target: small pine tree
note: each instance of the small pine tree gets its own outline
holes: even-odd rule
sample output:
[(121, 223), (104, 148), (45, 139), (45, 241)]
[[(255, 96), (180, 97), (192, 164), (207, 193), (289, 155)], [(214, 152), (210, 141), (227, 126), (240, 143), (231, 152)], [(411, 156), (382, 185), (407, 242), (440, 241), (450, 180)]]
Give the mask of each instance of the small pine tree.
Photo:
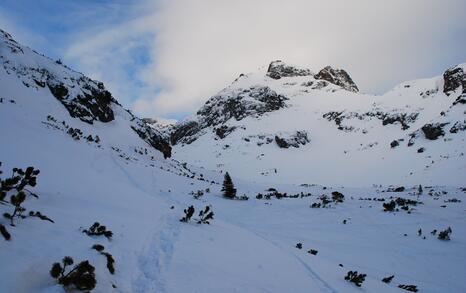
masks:
[(223, 193), (224, 196), (231, 199), (235, 198), (236, 194), (236, 190), (233, 183), (231, 178), (228, 172), (227, 171), (224, 177), (224, 180), (222, 189)]

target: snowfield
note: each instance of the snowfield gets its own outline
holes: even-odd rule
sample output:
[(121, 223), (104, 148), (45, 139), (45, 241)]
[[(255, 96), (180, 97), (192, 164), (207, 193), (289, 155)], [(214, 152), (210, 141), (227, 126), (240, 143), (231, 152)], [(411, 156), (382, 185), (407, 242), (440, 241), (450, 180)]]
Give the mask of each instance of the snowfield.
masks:
[[(234, 132), (220, 142), (231, 144), (231, 148), (216, 158), (221, 143), (205, 134), (188, 146), (176, 146), (171, 158), (164, 159), (162, 152), (154, 148), (133, 129), (135, 117), (115, 103), (109, 104), (115, 118), (107, 122), (95, 120), (91, 123), (70, 116), (69, 110), (45, 87), (25, 86), (24, 77), (11, 69), (10, 65), (0, 67), (0, 142), (1, 180), (8, 178), (14, 167), (24, 168), (31, 166), (40, 169), (36, 187), (27, 187), (39, 197), (28, 195), (23, 205), (27, 212), (38, 211), (52, 219), (54, 223), (30, 216), (15, 219), (15, 226), (10, 226), (10, 220), (2, 217), (0, 221), (12, 236), (8, 241), (0, 236), (0, 292), (66, 292), (49, 273), (53, 263), (58, 262), (65, 256), (71, 256), (76, 263), (87, 260), (95, 267), (96, 286), (94, 292), (406, 292), (398, 285), (415, 285), (420, 292), (466, 292), (466, 190), (463, 186), (465, 159), (457, 153), (464, 151), (464, 131), (450, 141), (429, 141), (428, 150), (438, 155), (448, 153), (451, 158), (435, 164), (433, 173), (416, 172), (409, 180), (403, 180), (414, 163), (424, 166), (426, 158), (413, 160), (415, 149), (395, 148), (383, 164), (374, 160), (382, 153), (357, 151), (358, 141), (340, 137), (333, 142), (338, 151), (346, 147), (354, 158), (346, 162), (343, 157), (319, 152), (320, 159), (309, 155), (315, 141), (330, 139), (327, 135), (341, 133), (332, 122), (292, 114), (312, 102), (309, 97), (297, 96), (289, 101), (294, 106), (266, 114), (267, 123), (261, 124), (249, 116), (239, 123), (249, 125), (243, 133)], [(324, 132), (310, 131), (311, 143), (299, 148), (281, 149), (272, 144), (265, 144), (270, 161), (255, 159), (258, 154), (257, 145), (236, 144), (240, 136), (301, 130), (304, 123)], [(339, 91), (344, 97), (338, 101), (334, 94), (323, 91), (322, 96), (327, 102), (322, 108), (335, 110), (346, 109), (352, 98), (364, 110), (367, 97)], [(360, 125), (374, 130), (368, 132), (385, 148), (393, 136), (399, 138), (400, 125), (391, 125), (380, 134), (380, 121)], [(179, 221), (190, 204), (196, 209), (194, 219), (200, 210), (209, 205), (215, 214), (209, 225)], [(223, 197), (221, 189), (225, 170), (231, 174), (239, 196), (246, 195), (250, 200), (231, 200)], [(95, 222), (99, 222), (113, 232), (111, 239), (101, 236), (89, 236), (84, 233)], [(106, 258), (91, 248), (95, 244), (102, 244), (115, 260), (115, 274), (108, 272)], [(349, 270), (368, 275), (360, 287), (344, 279)], [(384, 211), (384, 205), (398, 198), (409, 199), (416, 204), (399, 205), (392, 211)], [(4, 62), (16, 57), (0, 39), (0, 52)], [(279, 168), (263, 181), (256, 171), (266, 167)], [(0, 202), (0, 213), (12, 213), (13, 207), (9, 203), (10, 191), (5, 201)], [(431, 111), (452, 104), (449, 100), (422, 106)], [(392, 171), (394, 176), (387, 178), (374, 171), (376, 167)], [(438, 240), (439, 233), (451, 227), (450, 240)], [(448, 114), (464, 117), (464, 105), (460, 105)], [(281, 167), (290, 166), (300, 160), (304, 161), (294, 173)], [(418, 81), (416, 87), (428, 87), (437, 80)], [(337, 160), (347, 169), (326, 168)], [(332, 192), (340, 192), (345, 198), (339, 202), (333, 199)], [(387, 284), (380, 280), (392, 275), (394, 280)], [(421, 136), (415, 146), (428, 145)], [(284, 117), (288, 117), (286, 127), (279, 128)], [(399, 175), (400, 164), (408, 169)], [(417, 122), (410, 129), (417, 129), (423, 122)], [(394, 192), (398, 186), (405, 186), (404, 191)], [(248, 152), (242, 158), (236, 151)], [(21, 46), (28, 55), (35, 53)], [(417, 100), (411, 107), (422, 107)], [(64, 77), (71, 73), (64, 67)], [(33, 54), (27, 60), (38, 60)]]

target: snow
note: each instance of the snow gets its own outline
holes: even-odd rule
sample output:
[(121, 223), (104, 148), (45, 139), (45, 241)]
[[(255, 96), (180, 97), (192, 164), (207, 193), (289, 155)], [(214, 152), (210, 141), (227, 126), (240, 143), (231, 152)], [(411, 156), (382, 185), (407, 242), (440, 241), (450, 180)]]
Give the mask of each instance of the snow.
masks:
[[(334, 93), (324, 91), (309, 96), (297, 95), (294, 87), (279, 89), (290, 98), (292, 106), (256, 120), (249, 117), (235, 123), (248, 125), (244, 133), (232, 132), (221, 144), (208, 135), (203, 136), (188, 147), (180, 147), (173, 158), (164, 160), (160, 152), (152, 148), (130, 128), (132, 116), (122, 108), (112, 105), (116, 120), (106, 123), (95, 121), (92, 125), (71, 117), (63, 105), (45, 88), (26, 87), (20, 78), (0, 67), (0, 132), (1, 179), (9, 176), (11, 168), (33, 166), (41, 170), (36, 187), (32, 189), (40, 198), (28, 197), (24, 205), (27, 210), (37, 210), (53, 219), (55, 224), (35, 218), (18, 219), (15, 227), (10, 226), (7, 219), (0, 219), (13, 237), (10, 241), (0, 240), (0, 292), (65, 292), (48, 273), (52, 265), (68, 254), (77, 262), (88, 259), (96, 268), (97, 287), (92, 292), (401, 292), (398, 284), (414, 284), (423, 292), (465, 292), (466, 252), (465, 192), (458, 186), (442, 186), (444, 182), (462, 183), (464, 172), (457, 176), (465, 162), (460, 158), (446, 159), (435, 169), (439, 178), (431, 177), (434, 187), (424, 186), (424, 194), (417, 195), (417, 184), (406, 184), (406, 192), (384, 192), (388, 186), (372, 186), (371, 182), (384, 182), (377, 171), (379, 151), (360, 153), (358, 142), (336, 129), (334, 123), (308, 114), (334, 109), (344, 109), (356, 103), (360, 109), (370, 109), (367, 99), (379, 103), (397, 95), (397, 89), (382, 97), (363, 96), (338, 90), (343, 98), (338, 99)], [(267, 145), (266, 159), (256, 159), (256, 145), (237, 146), (240, 136), (301, 130), (304, 125), (310, 125), (311, 143), (303, 147), (283, 150)], [(391, 171), (393, 184), (404, 184), (396, 166), (406, 159), (405, 167), (425, 162), (411, 159), (413, 150), (395, 149), (384, 167)], [(197, 212), (209, 204), (216, 215), (210, 225), (180, 222), (184, 208), (194, 204)], [(382, 202), (360, 198), (384, 198), (388, 200), (391, 195), (422, 201), (411, 211), (383, 212)], [(67, 133), (49, 125), (48, 114), (72, 127), (101, 138), (99, 144), (71, 138)], [(221, 193), (224, 166), (228, 166), (239, 195), (249, 195), (249, 201), (223, 199)], [(378, 127), (368, 141), (378, 141), (380, 147), (399, 134), (400, 125), (391, 125), (385, 129)], [(309, 208), (323, 194), (329, 195), (333, 190), (345, 194), (345, 201), (326, 208)], [(309, 197), (261, 200), (254, 197), (270, 187), (289, 194), (312, 193)], [(453, 136), (451, 143), (429, 142), (428, 150), (453, 154), (455, 149), (464, 150), (464, 142)], [(301, 160), (303, 164), (293, 173), (282, 170), (267, 182), (255, 173), (257, 169), (292, 166)], [(111, 240), (101, 237), (90, 237), (81, 232), (97, 221), (115, 233)], [(336, 151), (346, 146), (355, 157), (351, 161), (322, 145), (316, 155), (307, 148), (332, 139)], [(98, 242), (114, 256), (116, 272), (113, 276), (107, 271), (105, 258), (90, 248)], [(343, 279), (349, 270), (367, 273), (367, 277), (361, 289)], [(450, 241), (440, 241), (430, 231), (448, 228), (454, 230)], [(412, 108), (423, 106), (431, 112), (450, 101), (438, 101), (428, 106), (413, 101)], [(341, 187), (340, 183), (366, 176), (375, 174), (357, 182), (363, 187)], [(189, 193), (207, 189), (211, 190), (197, 200)], [(214, 156), (225, 142), (232, 145), (218, 158)], [(417, 87), (429, 88), (437, 79), (421, 81)], [(345, 169), (341, 170), (323, 167), (336, 161)], [(394, 273), (395, 277), (391, 284), (382, 283), (381, 279)], [(0, 204), (0, 213), (11, 212), (11, 205)], [(369, 121), (364, 127), (377, 127), (381, 121)], [(316, 256), (306, 252), (310, 249), (319, 250)], [(192, 162), (183, 167), (183, 156)], [(416, 235), (420, 227), (426, 239)], [(298, 242), (303, 243), (303, 250), (295, 247)], [(238, 83), (248, 83), (250, 79), (241, 79)], [(314, 182), (324, 183), (328, 186), (309, 184)], [(421, 182), (425, 173), (416, 175)], [(461, 202), (447, 202), (455, 197)], [(404, 92), (414, 89), (401, 87)], [(353, 163), (364, 158), (356, 167)], [(269, 157), (276, 158), (267, 163)]]

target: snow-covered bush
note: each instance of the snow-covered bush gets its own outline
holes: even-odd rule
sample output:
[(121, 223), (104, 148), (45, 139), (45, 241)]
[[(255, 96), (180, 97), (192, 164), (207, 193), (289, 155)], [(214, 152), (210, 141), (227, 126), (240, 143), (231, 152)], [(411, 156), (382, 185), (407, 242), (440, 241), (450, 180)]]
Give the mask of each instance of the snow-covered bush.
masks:
[(361, 287), (362, 284), (365, 280), (366, 274), (360, 274), (356, 271), (349, 271), (345, 277), (345, 281), (346, 280), (355, 284), (356, 286)]
[(199, 214), (199, 218), (197, 222), (199, 224), (210, 224), (209, 220), (213, 220), (214, 213), (213, 212), (209, 206), (206, 206), (205, 209), (200, 211)]
[(396, 206), (395, 200), (394, 202), (393, 200), (387, 203), (383, 203), (384, 212), (385, 211), (391, 212), (395, 210)]
[[(210, 220), (213, 220), (214, 213), (213, 212), (210, 207), (211, 206), (206, 206), (204, 209), (199, 212), (199, 218), (194, 220), (196, 220), (198, 224), (210, 224)], [(186, 223), (190, 221), (195, 212), (195, 208), (191, 205), (186, 209), (184, 209), (184, 217), (180, 219), (180, 222), (184, 222)]]
[(189, 222), (193, 215), (195, 211), (194, 207), (192, 205), (190, 206), (186, 209), (184, 209), (184, 214), (185, 214), (183, 218), (180, 219), (181, 222)]
[(2, 235), (7, 241), (11, 239), (11, 237), (10, 233), (9, 233), (4, 225), (0, 224), (0, 234), (2, 234)]
[(384, 211), (388, 212), (397, 211), (398, 211), (397, 206), (398, 206), (402, 209), (408, 211), (408, 213), (410, 213), (409, 208), (409, 206), (415, 206), (421, 202), (409, 199), (398, 197), (391, 201), (383, 204)]
[(313, 203), (311, 206), (311, 208), (319, 208), (323, 207), (324, 208), (326, 207), (332, 202), (327, 195), (323, 194), (318, 199), (322, 202), (318, 203)]
[(15, 195), (11, 195), (10, 199), (10, 203), (14, 208), (14, 210), (12, 214), (8, 213), (4, 213), (3, 216), (8, 219), (10, 220), (10, 225), (15, 227), (14, 220), (15, 217), (20, 218), (24, 218), (26, 217), (22, 214), (25, 210), (26, 209), (20, 205), (24, 202), (25, 198), (26, 200), (26, 195), (22, 190)]
[(96, 284), (95, 273), (94, 274), (95, 268), (87, 260), (80, 263), (66, 273), (66, 268), (74, 263), (73, 258), (67, 256), (62, 259), (62, 264), (58, 263), (54, 263), (50, 271), (50, 275), (57, 280), (59, 284), (63, 285), (64, 289), (75, 288), (82, 291), (89, 291), (95, 288)]
[(37, 211), (33, 212), (35, 211), (30, 211), (29, 214), (30, 217), (37, 217), (42, 220), (52, 222), (50, 223), (54, 223), (54, 221), (45, 215), (44, 216), (41, 212)]
[(439, 240), (443, 240), (447, 241), (450, 240), (450, 236), (452, 232), (452, 230), (449, 226), (448, 228), (444, 230), (439, 232), (438, 237)]
[[(25, 200), (27, 196), (26, 192), (33, 196), (37, 198), (38, 196), (34, 193), (26, 188), (28, 186), (34, 187), (37, 183), (37, 176), (40, 172), (40, 171), (31, 166), (27, 167), (25, 171), (19, 168), (12, 168), (12, 176), (3, 180), (0, 178), (0, 201), (6, 204), (11, 205), (14, 209), (12, 213), (4, 213), (3, 216), (10, 220), (10, 225), (15, 227), (14, 218), (26, 218), (23, 214), (26, 210), (22, 205)], [(9, 201), (4, 200), (10, 192), (11, 195)], [(46, 217), (44, 216), (38, 212), (42, 217)], [(33, 216), (37, 215), (33, 213)], [(2, 174), (1, 170), (0, 174)], [(1, 167), (1, 161), (0, 164)]]
[(391, 275), (391, 276), (383, 278), (382, 281), (383, 282), (388, 284), (389, 283), (393, 280), (394, 276), (395, 275)]
[(97, 251), (102, 255), (106, 257), (107, 263), (107, 268), (111, 274), (113, 274), (115, 273), (115, 269), (114, 265), (115, 261), (113, 257), (110, 253), (104, 251), (104, 246), (99, 244), (96, 244), (91, 248)]
[(341, 193), (337, 191), (333, 191), (335, 192), (332, 192), (332, 200), (336, 203), (342, 203), (344, 200), (344, 195)]
[(202, 190), (198, 190), (197, 192), (193, 192), (195, 191), (191, 192), (191, 193), (195, 199), (199, 199), (204, 195), (204, 191)]
[(413, 285), (401, 285), (403, 284), (399, 285), (398, 287), (407, 291), (414, 292), (418, 292), (417, 286)]
[[(37, 175), (41, 172), (37, 168), (35, 171), (34, 167), (30, 166), (24, 171), (19, 168), (12, 168), (12, 176), (3, 180), (0, 179), (0, 201), (4, 201), (4, 199), (9, 191), (16, 190), (17, 192), (26, 191), (31, 195), (35, 197), (39, 196), (25, 188), (28, 186), (35, 187), (37, 183)], [(0, 174), (2, 174), (1, 170)], [(1, 167), (1, 161), (0, 164)]]
[(83, 230), (83, 233), (87, 234), (89, 236), (99, 236), (104, 235), (107, 239), (111, 239), (112, 235), (113, 237), (113, 232), (109, 230), (107, 230), (106, 226), (99, 224), (101, 223), (95, 222), (94, 224), (87, 229)]

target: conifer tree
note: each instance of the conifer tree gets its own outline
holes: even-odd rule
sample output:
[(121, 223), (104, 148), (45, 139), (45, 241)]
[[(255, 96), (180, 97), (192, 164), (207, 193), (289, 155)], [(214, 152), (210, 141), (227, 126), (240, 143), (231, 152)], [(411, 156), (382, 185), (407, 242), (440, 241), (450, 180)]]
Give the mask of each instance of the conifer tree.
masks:
[(235, 198), (236, 194), (236, 190), (233, 183), (231, 178), (228, 172), (227, 171), (224, 177), (224, 180), (222, 189), (223, 193), (224, 196), (231, 199)]

